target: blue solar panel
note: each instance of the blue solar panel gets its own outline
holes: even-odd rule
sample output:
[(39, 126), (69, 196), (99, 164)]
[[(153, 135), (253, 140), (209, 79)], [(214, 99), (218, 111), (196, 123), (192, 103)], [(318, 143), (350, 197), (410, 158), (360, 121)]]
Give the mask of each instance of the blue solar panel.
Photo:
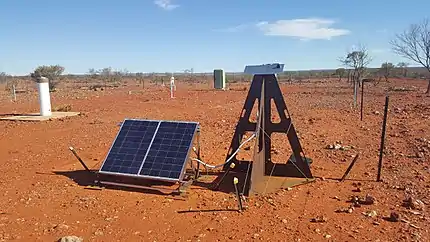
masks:
[(183, 172), (198, 124), (193, 122), (158, 121), (138, 120), (125, 120), (99, 172), (121, 175), (127, 175), (169, 180), (181, 180)]
[(163, 121), (160, 125), (154, 139), (149, 152), (139, 174), (155, 177), (166, 177), (172, 179), (180, 179), (193, 139), (195, 131), (197, 127), (197, 123), (187, 123), (169, 122)]
[(132, 174), (137, 174), (145, 157), (153, 137), (159, 124), (159, 121), (146, 121), (144, 122), (136, 120), (125, 120), (122, 125), (117, 137), (112, 146), (100, 170), (100, 171), (117, 173)]

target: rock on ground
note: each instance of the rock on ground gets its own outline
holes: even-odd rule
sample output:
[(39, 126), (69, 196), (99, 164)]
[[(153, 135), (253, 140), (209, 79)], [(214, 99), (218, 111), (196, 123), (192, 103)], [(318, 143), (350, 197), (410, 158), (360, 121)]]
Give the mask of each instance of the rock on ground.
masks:
[(82, 238), (75, 236), (65, 236), (58, 240), (60, 242), (83, 242), (83, 238)]

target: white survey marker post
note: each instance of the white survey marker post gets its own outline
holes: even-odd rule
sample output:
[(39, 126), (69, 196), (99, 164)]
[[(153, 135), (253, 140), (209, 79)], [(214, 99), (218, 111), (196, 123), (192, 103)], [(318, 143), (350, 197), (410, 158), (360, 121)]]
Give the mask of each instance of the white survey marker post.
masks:
[(276, 63), (272, 63), (274, 64), (253, 65), (247, 65), (245, 68), (244, 73), (254, 75), (264, 75), (273, 74), (282, 73), (284, 68), (284, 64)]
[(37, 77), (37, 82), (39, 95), (40, 111), (40, 115), (43, 116), (50, 116), (52, 115), (51, 108), (50, 94), (49, 85), (49, 79), (45, 77), (39, 77), (38, 79)]
[(174, 76), (172, 75), (170, 79), (170, 90), (171, 98), (174, 98), (174, 91), (176, 91), (175, 80)]
[(12, 86), (12, 91), (13, 101), (17, 101), (16, 94), (16, 87), (14, 83)]

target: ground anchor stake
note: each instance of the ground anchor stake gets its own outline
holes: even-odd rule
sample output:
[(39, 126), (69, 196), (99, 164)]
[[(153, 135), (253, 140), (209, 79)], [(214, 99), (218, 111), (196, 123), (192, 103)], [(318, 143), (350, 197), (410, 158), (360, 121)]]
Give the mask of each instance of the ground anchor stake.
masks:
[(76, 152), (74, 148), (73, 147), (69, 147), (69, 148), (74, 155), (85, 169), (87, 171), (91, 173), (93, 172), (86, 166), (86, 165)]
[(340, 181), (343, 182), (346, 178), (350, 172), (352, 168), (355, 164), (358, 159), (359, 155), (358, 153), (354, 158), (353, 160), (345, 172), (343, 176)]
[(238, 202), (239, 211), (242, 211), (243, 210), (242, 203), (238, 188), (237, 186), (238, 182), (238, 178), (236, 177), (234, 177), (233, 182), (235, 189), (236, 194)]

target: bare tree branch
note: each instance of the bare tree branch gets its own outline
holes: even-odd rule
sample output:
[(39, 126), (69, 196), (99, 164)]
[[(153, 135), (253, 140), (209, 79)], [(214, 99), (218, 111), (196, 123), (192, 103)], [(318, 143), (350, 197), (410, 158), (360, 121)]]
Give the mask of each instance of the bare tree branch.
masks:
[(420, 64), (426, 68), (428, 68), (428, 65), (430, 57), (429, 49), (430, 45), (430, 30), (428, 27), (428, 20), (424, 20), (421, 25), (417, 24), (412, 24), (409, 29), (400, 34), (397, 34), (395, 39), (390, 42), (392, 48), (395, 53), (413, 61)]
[[(397, 34), (394, 40), (390, 41), (392, 48), (393, 52), (414, 62), (421, 65), (425, 68), (430, 72), (430, 26), (429, 19), (424, 19), (421, 23), (417, 24), (413, 24), (406, 30), (402, 34)], [(430, 95), (430, 79), (426, 93)]]

